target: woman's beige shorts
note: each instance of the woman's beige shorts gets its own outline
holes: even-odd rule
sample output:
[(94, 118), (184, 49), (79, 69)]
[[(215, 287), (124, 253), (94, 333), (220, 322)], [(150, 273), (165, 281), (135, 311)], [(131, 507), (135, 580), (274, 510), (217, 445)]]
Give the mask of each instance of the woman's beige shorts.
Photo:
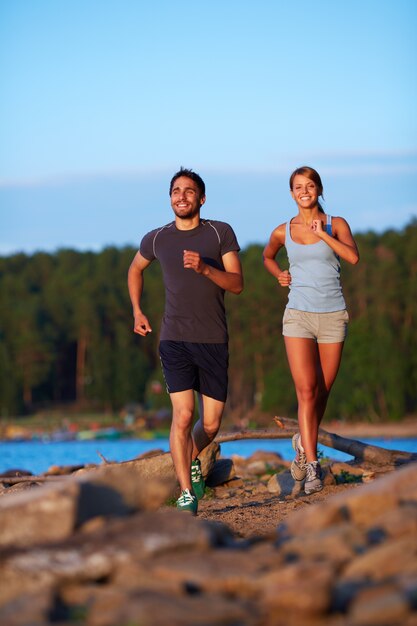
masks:
[(283, 329), (282, 334), (287, 337), (308, 338), (314, 339), (319, 343), (339, 343), (344, 341), (347, 335), (347, 328), (349, 320), (348, 312), (345, 310), (327, 313), (315, 313), (286, 308), (283, 318)]

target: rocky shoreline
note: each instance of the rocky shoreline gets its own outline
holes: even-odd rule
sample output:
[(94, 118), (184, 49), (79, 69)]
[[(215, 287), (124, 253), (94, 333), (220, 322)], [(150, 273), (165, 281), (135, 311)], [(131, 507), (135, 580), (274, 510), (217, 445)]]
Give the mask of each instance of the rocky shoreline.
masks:
[(380, 465), (368, 462), (326, 463), (323, 491), (308, 497), (290, 475), (287, 462), (274, 453), (257, 453), (250, 458), (222, 459), (218, 445), (213, 443), (202, 457), (202, 467), (209, 486), (195, 518), (172, 507), (177, 488), (170, 455), (156, 452), (133, 461), (79, 469), (53, 468), (43, 477), (0, 478), (0, 623), (9, 626), (39, 626), (49, 624), (99, 626), (320, 626), (417, 626), (417, 462), (392, 456), (393, 463)]
[(394, 439), (405, 438), (412, 438), (417, 437), (417, 417), (410, 417), (397, 422), (374, 423), (370, 422), (345, 422), (338, 420), (326, 422), (326, 429), (345, 437), (349, 437), (358, 439), (365, 438), (390, 438)]

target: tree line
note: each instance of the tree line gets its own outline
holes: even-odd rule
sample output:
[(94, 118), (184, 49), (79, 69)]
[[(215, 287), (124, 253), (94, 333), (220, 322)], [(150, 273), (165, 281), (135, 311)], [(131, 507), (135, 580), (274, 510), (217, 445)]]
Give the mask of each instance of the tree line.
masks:
[[(0, 416), (20, 415), (40, 408), (72, 404), (84, 409), (116, 411), (129, 404), (137, 404), (151, 410), (170, 405), (163, 387), (158, 352), (158, 328), (164, 305), (164, 294), (159, 264), (154, 262), (146, 272), (143, 307), (155, 331), (144, 339), (133, 334), (133, 321), (126, 283), (127, 270), (136, 250), (130, 247), (121, 248), (109, 247), (97, 253), (63, 249), (53, 253), (17, 254), (0, 258)], [(355, 268), (342, 262), (342, 282), (350, 316), (349, 330), (340, 371), (330, 398), (327, 415), (343, 419), (398, 419), (417, 410), (417, 219), (400, 231), (372, 232), (355, 235), (362, 259)], [(250, 245), (241, 252), (246, 287), (240, 296), (226, 295), (230, 340), (230, 384), (228, 410), (231, 414), (243, 416), (255, 410), (295, 416), (296, 400), (287, 363), (280, 325), (288, 294), (262, 267), (262, 245)], [(286, 265), (285, 251), (280, 251), (280, 264)]]

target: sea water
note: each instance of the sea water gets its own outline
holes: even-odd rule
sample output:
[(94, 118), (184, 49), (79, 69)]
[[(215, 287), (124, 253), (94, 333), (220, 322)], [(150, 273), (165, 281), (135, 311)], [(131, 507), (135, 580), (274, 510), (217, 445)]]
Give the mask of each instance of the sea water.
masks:
[[(11, 469), (26, 470), (36, 475), (47, 471), (52, 465), (63, 466), (73, 466), (89, 464), (99, 464), (103, 462), (103, 458), (109, 461), (122, 461), (131, 460), (146, 452), (153, 450), (169, 451), (169, 439), (142, 440), (138, 439), (119, 439), (115, 440), (52, 442), (30, 441), (18, 442), (0, 442), (0, 474)], [(292, 460), (294, 453), (291, 444), (291, 439), (276, 439), (266, 440), (240, 440), (221, 444), (221, 454), (225, 457), (239, 455), (246, 458), (252, 455), (257, 450), (269, 451), (279, 453), (285, 460)], [(417, 438), (369, 438), (360, 440), (366, 443), (391, 449), (417, 453)], [(319, 444), (319, 450), (323, 456), (342, 461), (351, 460), (352, 456), (331, 448), (326, 447)]]

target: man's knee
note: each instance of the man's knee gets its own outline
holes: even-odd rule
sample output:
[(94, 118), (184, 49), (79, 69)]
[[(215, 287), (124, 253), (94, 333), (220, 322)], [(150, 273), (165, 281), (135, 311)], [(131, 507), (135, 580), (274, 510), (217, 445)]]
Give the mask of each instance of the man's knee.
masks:
[(213, 441), (218, 432), (220, 425), (219, 421), (215, 423), (211, 422), (209, 424), (203, 423), (201, 419), (196, 423), (193, 432), (193, 436), (194, 442), (196, 446), (199, 451), (203, 450), (206, 447)]
[(194, 409), (185, 405), (184, 407), (179, 407), (174, 410), (173, 415), (173, 421), (176, 427), (185, 430), (190, 428), (193, 420), (194, 414)]
[(208, 423), (204, 423), (203, 427), (206, 434), (210, 439), (213, 439), (216, 435), (217, 434), (220, 427), (220, 419), (215, 419), (217, 420), (211, 421)]

